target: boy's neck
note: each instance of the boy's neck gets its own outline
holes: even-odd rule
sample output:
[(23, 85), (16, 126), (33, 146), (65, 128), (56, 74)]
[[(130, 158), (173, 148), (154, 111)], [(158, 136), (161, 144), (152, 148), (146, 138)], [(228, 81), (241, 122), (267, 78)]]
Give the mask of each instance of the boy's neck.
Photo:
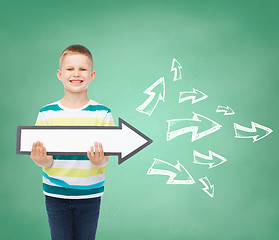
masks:
[(83, 94), (79, 93), (70, 93), (70, 94), (65, 92), (65, 96), (60, 100), (60, 102), (64, 107), (69, 108), (76, 109), (80, 108), (84, 106), (89, 102), (89, 98), (87, 97), (87, 93)]

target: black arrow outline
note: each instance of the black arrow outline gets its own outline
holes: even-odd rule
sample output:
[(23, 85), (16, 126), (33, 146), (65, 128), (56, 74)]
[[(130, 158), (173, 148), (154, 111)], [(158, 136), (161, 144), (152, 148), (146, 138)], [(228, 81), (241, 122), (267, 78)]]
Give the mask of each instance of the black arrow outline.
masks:
[[(105, 152), (104, 155), (109, 156), (115, 155), (118, 156), (118, 163), (119, 165), (137, 153), (142, 150), (153, 142), (153, 140), (148, 137), (137, 129), (132, 126), (125, 121), (123, 119), (119, 118), (119, 126), (18, 126), (17, 129), (17, 137), (16, 150), (16, 154), (21, 154), (30, 155), (32, 151), (20, 151), (21, 139), (21, 130), (24, 129), (95, 129), (99, 130), (108, 129), (117, 130), (122, 129), (123, 124), (135, 132), (147, 141), (147, 142), (124, 157), (122, 159), (122, 153), (120, 152)], [(48, 155), (87, 155), (87, 153), (85, 152), (47, 152)]]

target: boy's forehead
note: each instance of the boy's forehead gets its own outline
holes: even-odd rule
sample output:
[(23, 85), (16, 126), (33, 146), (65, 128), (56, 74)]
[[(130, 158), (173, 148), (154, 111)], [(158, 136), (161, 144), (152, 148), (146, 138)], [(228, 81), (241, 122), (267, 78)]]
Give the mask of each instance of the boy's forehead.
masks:
[(61, 57), (60, 62), (63, 62), (65, 64), (72, 64), (76, 63), (89, 64), (89, 66), (92, 62), (91, 59), (87, 56), (83, 54), (74, 53), (72, 54), (67, 54)]

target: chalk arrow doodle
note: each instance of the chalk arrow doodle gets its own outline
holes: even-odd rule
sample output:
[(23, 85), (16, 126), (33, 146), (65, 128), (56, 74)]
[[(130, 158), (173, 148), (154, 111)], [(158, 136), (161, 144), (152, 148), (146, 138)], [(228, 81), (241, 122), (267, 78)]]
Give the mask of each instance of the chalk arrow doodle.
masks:
[(202, 177), (204, 178), (200, 178), (199, 181), (206, 187), (202, 189), (204, 190), (203, 191), (207, 194), (212, 198), (213, 198), (214, 194), (214, 185), (215, 184), (211, 185), (207, 177)]
[(47, 150), (47, 154), (52, 155), (87, 155), (87, 152), (94, 143), (96, 141), (102, 143), (105, 156), (106, 155), (118, 155), (118, 164), (122, 163), (135, 154), (152, 143), (152, 140), (135, 128), (120, 118), (119, 119), (119, 126), (18, 126), (17, 133), (17, 154), (26, 154), (30, 155), (33, 143), (37, 141), (42, 141)]
[(178, 61), (174, 58), (173, 58), (172, 62), (171, 71), (174, 71), (174, 76), (173, 81), (176, 81), (182, 79), (181, 69), (182, 67)]
[(202, 92), (193, 88), (193, 91), (187, 92), (180, 92), (179, 99), (179, 103), (181, 103), (187, 100), (192, 99), (192, 104), (196, 103), (203, 100), (207, 98), (208, 96)]
[(234, 123), (235, 137), (236, 138), (253, 138), (253, 142), (259, 141), (260, 140), (268, 135), (273, 132), (273, 130), (267, 127), (261, 125), (254, 122), (251, 122), (252, 128), (248, 128), (240, 125), (236, 123)]
[(150, 97), (141, 105), (136, 109), (139, 113), (140, 112), (144, 113), (150, 116), (152, 114), (156, 107), (159, 101), (162, 100), (164, 103), (165, 93), (165, 84), (164, 77), (162, 77), (159, 79), (147, 89), (143, 92), (146, 94), (150, 95)]
[(216, 112), (224, 112), (224, 115), (232, 115), (236, 113), (228, 106), (226, 107), (222, 106), (218, 106)]
[[(168, 120), (167, 141), (168, 141), (180, 135), (190, 132), (192, 132), (192, 142), (212, 133), (217, 131), (222, 127), (221, 125), (206, 117), (199, 114), (193, 112), (194, 115), (192, 119), (178, 119)], [(203, 123), (208, 124), (207, 129), (198, 133), (200, 126)], [(197, 126), (194, 125), (199, 125)]]
[(221, 164), (227, 161), (226, 158), (223, 157), (209, 150), (209, 156), (204, 155), (194, 150), (193, 151), (194, 159), (194, 163), (197, 164), (204, 164), (209, 165), (209, 169), (220, 165)]
[[(147, 173), (147, 175), (166, 175), (170, 177), (166, 183), (167, 184), (194, 184), (195, 182), (191, 175), (189, 173), (179, 161), (178, 160), (176, 165), (173, 165), (167, 162), (154, 158), (154, 161), (152, 165), (149, 169)], [(180, 179), (182, 178), (183, 180)]]

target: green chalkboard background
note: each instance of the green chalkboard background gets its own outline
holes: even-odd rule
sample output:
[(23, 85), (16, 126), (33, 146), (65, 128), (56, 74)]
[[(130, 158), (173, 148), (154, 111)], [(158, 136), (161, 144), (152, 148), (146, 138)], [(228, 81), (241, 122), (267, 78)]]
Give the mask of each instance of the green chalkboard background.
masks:
[[(89, 97), (109, 107), (112, 111), (116, 124), (119, 116), (153, 139), (154, 143), (118, 167), (116, 157), (112, 157), (106, 171), (106, 185), (102, 203), (97, 239), (101, 240), (122, 239), (142, 240), (189, 239), (195, 240), (210, 239), (246, 239), (279, 239), (278, 171), (279, 167), (278, 148), (279, 32), (278, 1), (241, 0), (237, 1), (216, 0), (168, 1), (30, 1), (0, 1), (1, 83), (1, 106), (0, 229), (0, 239), (50, 239), (42, 189), (41, 169), (33, 163), (29, 156), (16, 154), (16, 126), (21, 125), (34, 125), (39, 109), (46, 104), (63, 98), (63, 86), (56, 76), (59, 54), (70, 44), (81, 44), (90, 49), (94, 57), (95, 78), (88, 91)], [(193, 117), (193, 112), (201, 114), (223, 125), (220, 130), (191, 143), (191, 132), (166, 142), (167, 120)], [(168, 176), (146, 175), (155, 157), (174, 165), (179, 161), (193, 177), (195, 184), (185, 185), (166, 184)], [(135, 111), (149, 96), (143, 93), (150, 86), (161, 77), (165, 77), (166, 90), (165, 101), (160, 101), (151, 116)], [(272, 129), (273, 133), (254, 143), (252, 139), (235, 139), (234, 122), (250, 128), (252, 121)], [(207, 155), (210, 150), (226, 158), (226, 162), (210, 170), (207, 165), (193, 164), (193, 150)], [(179, 91), (190, 91), (194, 88), (204, 92), (208, 98), (195, 104), (188, 101), (178, 104)], [(177, 58), (182, 67), (182, 79), (173, 83), (172, 58)], [(199, 179), (206, 176), (215, 189), (213, 198), (206, 194)], [(216, 112), (218, 105), (231, 107), (235, 111), (235, 115), (227, 116)]]

